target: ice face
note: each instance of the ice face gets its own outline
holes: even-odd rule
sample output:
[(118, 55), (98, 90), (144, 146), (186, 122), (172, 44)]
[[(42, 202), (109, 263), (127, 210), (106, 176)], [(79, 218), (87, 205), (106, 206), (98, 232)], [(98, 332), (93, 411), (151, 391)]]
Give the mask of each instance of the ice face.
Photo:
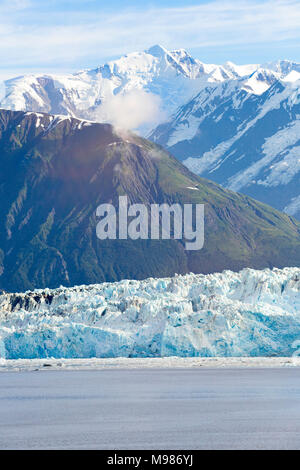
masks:
[(296, 350), (297, 342), (300, 338), (300, 268), (285, 268), (259, 271), (245, 269), (238, 273), (228, 271), (209, 275), (196, 275), (192, 274), (163, 279), (132, 280), (79, 287), (37, 290), (20, 294), (4, 294), (0, 296), (0, 357), (8, 359), (27, 358), (47, 358), (132, 357), (205, 356), (291, 356)]

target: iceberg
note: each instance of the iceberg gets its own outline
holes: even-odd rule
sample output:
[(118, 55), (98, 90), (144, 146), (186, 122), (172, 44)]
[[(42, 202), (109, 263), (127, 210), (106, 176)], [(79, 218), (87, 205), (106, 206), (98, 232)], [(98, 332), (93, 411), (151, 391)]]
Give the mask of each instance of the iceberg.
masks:
[(155, 357), (262, 357), (298, 355), (300, 341), (300, 268), (275, 268), (262, 270), (245, 269), (237, 273), (228, 271), (206, 275), (197, 274), (177, 275), (166, 279), (124, 280), (119, 282), (50, 289), (39, 289), (22, 293), (3, 293), (0, 297), (0, 359), (70, 358)]

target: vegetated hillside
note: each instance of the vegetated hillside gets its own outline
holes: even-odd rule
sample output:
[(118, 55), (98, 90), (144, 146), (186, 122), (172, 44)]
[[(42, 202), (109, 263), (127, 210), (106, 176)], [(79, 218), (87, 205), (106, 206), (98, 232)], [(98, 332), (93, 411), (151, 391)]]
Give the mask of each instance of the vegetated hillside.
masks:
[[(178, 161), (158, 146), (133, 134), (117, 131), (111, 126), (51, 115), (0, 110), (0, 193), (1, 197), (0, 216), (0, 288), (10, 291), (17, 291), (39, 287), (56, 287), (62, 284), (68, 286), (129, 278), (140, 279), (152, 276), (160, 277), (189, 272), (206, 273), (228, 269), (238, 270), (244, 267), (300, 266), (300, 224), (288, 216), (250, 198), (225, 189), (210, 181), (197, 177)], [(130, 202), (157, 203), (205, 203), (205, 245), (201, 251), (186, 251), (182, 240), (99, 240), (96, 235), (96, 210), (99, 204), (106, 202), (118, 203), (118, 196), (126, 194)]]

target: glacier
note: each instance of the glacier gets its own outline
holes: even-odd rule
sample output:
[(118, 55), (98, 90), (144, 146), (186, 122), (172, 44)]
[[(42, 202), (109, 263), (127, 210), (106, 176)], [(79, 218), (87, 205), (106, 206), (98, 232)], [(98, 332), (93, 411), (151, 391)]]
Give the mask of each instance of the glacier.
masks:
[(300, 345), (300, 268), (292, 268), (256, 270), (248, 268), (237, 273), (228, 271), (206, 275), (177, 275), (171, 278), (138, 280), (124, 280), (119, 282), (29, 291), (22, 293), (1, 293), (0, 298), (0, 359), (66, 358), (161, 357), (263, 357), (299, 355), (297, 349)]

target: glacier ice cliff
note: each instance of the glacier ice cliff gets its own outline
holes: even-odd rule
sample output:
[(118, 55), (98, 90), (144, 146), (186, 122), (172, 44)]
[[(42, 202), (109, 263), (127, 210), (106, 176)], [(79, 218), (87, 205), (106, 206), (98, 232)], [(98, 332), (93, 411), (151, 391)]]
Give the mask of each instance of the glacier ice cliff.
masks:
[(258, 270), (245, 269), (238, 273), (228, 271), (207, 275), (192, 274), (162, 279), (132, 280), (94, 285), (30, 291), (25, 293), (0, 295), (0, 358), (8, 359), (53, 357), (58, 358), (120, 357), (214, 356), (292, 356), (300, 345), (300, 268), (295, 268)]

